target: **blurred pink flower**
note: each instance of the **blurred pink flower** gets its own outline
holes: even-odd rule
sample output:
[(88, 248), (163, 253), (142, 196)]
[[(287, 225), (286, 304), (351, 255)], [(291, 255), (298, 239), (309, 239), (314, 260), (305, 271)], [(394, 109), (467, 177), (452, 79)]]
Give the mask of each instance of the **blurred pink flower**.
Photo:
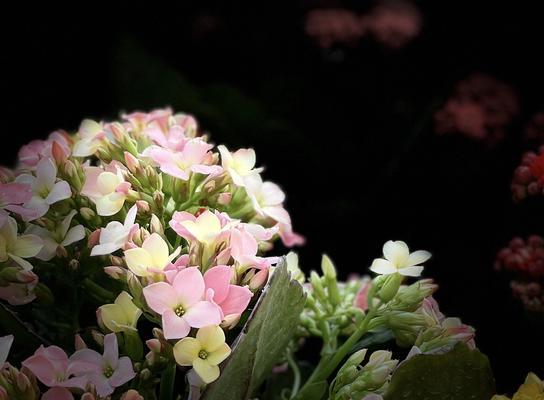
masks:
[(329, 48), (336, 44), (354, 45), (365, 33), (364, 27), (361, 23), (360, 17), (354, 12), (346, 9), (316, 9), (311, 11), (307, 14), (305, 27), (306, 33), (309, 37), (316, 41), (319, 46), (323, 48)]
[(505, 271), (518, 273), (520, 277), (528, 279), (537, 279), (544, 278), (544, 238), (537, 235), (531, 235), (527, 240), (517, 237), (511, 240), (508, 246), (499, 251), (495, 263), (495, 270), (500, 271)]
[(12, 183), (0, 183), (0, 229), (8, 219), (8, 212), (13, 212), (22, 216), (29, 220), (32, 216), (33, 212), (23, 207), (23, 204), (28, 202), (32, 197), (32, 190), (30, 184)]
[(190, 267), (180, 270), (171, 284), (164, 282), (154, 283), (144, 288), (143, 293), (149, 307), (162, 316), (162, 325), (166, 339), (179, 339), (187, 336), (191, 328), (200, 328), (209, 325), (217, 325), (221, 323), (221, 308), (206, 299), (206, 289), (204, 279), (198, 267)]
[(534, 152), (528, 152), (523, 155), (521, 164), (515, 169), (511, 187), (514, 201), (521, 201), (529, 195), (543, 194), (544, 185), (544, 146), (540, 147), (538, 154)]
[[(66, 158), (71, 154), (71, 140), (68, 134), (63, 131), (55, 131), (50, 134), (47, 140), (34, 140), (20, 148), (18, 156), (21, 166), (28, 169), (35, 169), (42, 158), (49, 158), (54, 159), (54, 152), (59, 150), (64, 158)], [(54, 146), (56, 150), (54, 151)]]
[(367, 15), (362, 17), (361, 22), (363, 29), (368, 31), (378, 42), (392, 48), (399, 48), (405, 45), (419, 35), (421, 29), (422, 19), (420, 12), (414, 4), (408, 2), (397, 0), (399, 1), (382, 1)]
[(506, 133), (506, 128), (519, 112), (519, 107), (517, 95), (512, 87), (492, 77), (482, 74), (474, 74), (465, 80), (459, 82), (456, 86), (453, 94), (443, 107), (435, 115), (435, 129), (438, 134), (450, 134), (454, 133), (461, 134), (476, 140), (485, 142), (492, 145), (502, 140)]

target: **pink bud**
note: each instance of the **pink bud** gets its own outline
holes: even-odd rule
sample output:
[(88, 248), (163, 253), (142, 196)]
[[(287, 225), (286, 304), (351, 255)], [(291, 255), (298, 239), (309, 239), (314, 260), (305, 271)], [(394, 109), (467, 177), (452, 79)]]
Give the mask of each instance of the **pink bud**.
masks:
[(122, 125), (118, 123), (112, 123), (109, 125), (110, 131), (111, 129), (112, 134), (116, 141), (121, 142), (123, 141), (125, 134), (125, 133), (124, 129)]
[(254, 291), (260, 289), (267, 282), (268, 276), (268, 269), (264, 268), (266, 269), (262, 269), (252, 277), (249, 283), (249, 286), (250, 290)]
[(70, 160), (66, 160), (64, 163), (64, 172), (70, 177), (75, 177), (77, 174), (77, 169), (74, 163)]
[(91, 248), (99, 244), (99, 241), (101, 230), (100, 228), (91, 233), (89, 236), (88, 241), (88, 247)]
[(124, 269), (123, 269), (118, 266), (106, 266), (108, 267), (104, 267), (104, 272), (112, 278), (116, 280), (119, 280), (125, 277), (126, 274)]
[(61, 145), (56, 141), (53, 141), (51, 149), (52, 154), (53, 158), (54, 159), (57, 166), (63, 165), (65, 161), (66, 161), (68, 156)]
[(150, 206), (148, 202), (144, 200), (137, 200), (136, 203), (138, 210), (144, 213), (146, 213), (150, 212)]
[(125, 151), (124, 154), (125, 163), (130, 172), (135, 173), (140, 165), (139, 160), (130, 153)]
[(223, 193), (219, 194), (217, 202), (222, 205), (227, 205), (231, 202), (232, 198), (232, 194), (227, 192), (225, 193)]
[(162, 348), (160, 340), (156, 339), (150, 339), (146, 341), (147, 348), (148, 347), (152, 352), (156, 353), (160, 353)]
[(20, 392), (25, 392), (30, 385), (31, 385), (29, 380), (27, 376), (25, 374), (21, 373), (17, 373), (16, 376), (16, 383), (18, 388)]
[(76, 334), (75, 337), (75, 349), (77, 350), (86, 349), (87, 347), (87, 345), (79, 334)]

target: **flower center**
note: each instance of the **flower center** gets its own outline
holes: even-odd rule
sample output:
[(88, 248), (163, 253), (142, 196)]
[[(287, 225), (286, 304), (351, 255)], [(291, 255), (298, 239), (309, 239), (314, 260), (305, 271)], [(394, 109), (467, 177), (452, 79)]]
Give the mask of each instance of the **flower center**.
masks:
[(208, 356), (208, 352), (207, 352), (204, 350), (200, 350), (198, 354), (198, 357), (202, 359), (206, 359)]
[(114, 371), (110, 366), (107, 366), (103, 371), (103, 375), (107, 378), (109, 378), (113, 375)]
[(178, 317), (180, 317), (185, 314), (185, 311), (182, 306), (179, 306), (174, 309), (175, 313)]

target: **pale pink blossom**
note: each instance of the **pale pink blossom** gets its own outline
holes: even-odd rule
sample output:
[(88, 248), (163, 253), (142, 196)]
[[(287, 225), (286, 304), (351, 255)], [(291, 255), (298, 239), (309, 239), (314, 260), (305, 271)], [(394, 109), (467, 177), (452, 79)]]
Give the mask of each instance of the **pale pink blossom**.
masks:
[(208, 245), (212, 245), (218, 242), (226, 240), (229, 235), (230, 228), (235, 222), (231, 221), (220, 214), (206, 210), (197, 217), (190, 213), (183, 211), (174, 213), (170, 225), (177, 234), (190, 242), (196, 241)]
[(189, 180), (191, 173), (198, 173), (206, 175), (214, 175), (219, 174), (222, 170), (221, 166), (214, 165), (210, 165), (213, 161), (213, 154), (209, 151), (214, 147), (199, 138), (195, 138), (186, 142), (181, 150), (174, 151), (157, 146), (152, 146), (146, 149), (143, 154), (150, 157), (159, 167), (164, 173), (185, 181)]
[(379, 258), (374, 260), (370, 268), (370, 270), (378, 274), (386, 275), (391, 274), (398, 273), (405, 276), (417, 277), (421, 275), (423, 268), (420, 264), (428, 260), (432, 256), (428, 251), (420, 250), (410, 253), (408, 246), (403, 241), (387, 241), (383, 247), (383, 252), (384, 258)]
[(362, 279), (360, 287), (353, 302), (354, 306), (361, 309), (365, 311), (369, 308), (368, 300), (368, 295), (369, 291), (372, 286), (372, 281), (367, 277)]
[(293, 231), (291, 222), (287, 223), (288, 224), (279, 223), (276, 225), (278, 229), (280, 238), (285, 246), (289, 247), (300, 246), (304, 245), (306, 241), (305, 237)]
[(22, 365), (30, 370), (40, 382), (49, 387), (75, 388), (82, 389), (86, 387), (88, 381), (85, 377), (79, 376), (74, 376), (73, 365), (69, 360), (64, 350), (56, 346), (51, 346), (47, 347), (41, 346), (33, 355), (22, 362)]
[(85, 119), (81, 124), (77, 135), (78, 139), (74, 144), (73, 153), (74, 157), (85, 157), (93, 155), (97, 150), (102, 140), (106, 138), (106, 134), (101, 124), (89, 119)]
[(22, 204), (29, 202), (32, 197), (32, 189), (30, 185), (17, 183), (0, 183), (0, 228), (7, 220), (8, 212), (12, 212), (24, 216), (27, 220), (31, 218), (33, 214), (31, 210), (24, 208)]
[(57, 167), (50, 158), (42, 158), (38, 163), (36, 168), (35, 175), (27, 174), (21, 174), (16, 179), (17, 183), (30, 185), (33, 194), (30, 200), (23, 205), (31, 213), (32, 217), (28, 217), (28, 214), (23, 215), (24, 220), (36, 219), (46, 214), (51, 205), (63, 200), (70, 198), (72, 194), (69, 184), (65, 181), (61, 180), (57, 180)]
[(186, 144), (190, 139), (185, 136), (185, 130), (181, 126), (177, 125), (170, 126), (164, 131), (159, 124), (150, 124), (143, 130), (143, 134), (153, 141), (157, 145), (165, 149), (168, 149), (174, 151), (182, 151)]
[(4, 336), (0, 337), (0, 370), (2, 369), (6, 361), (13, 342), (14, 340), (14, 336), (12, 335), (6, 335), (8, 336)]
[(230, 253), (233, 259), (238, 262), (242, 266), (253, 266), (260, 269), (270, 267), (271, 264), (277, 262), (277, 258), (275, 257), (265, 258), (257, 256), (258, 250), (258, 242), (250, 233), (242, 229), (235, 228), (231, 230), (230, 237)]
[(77, 214), (77, 210), (73, 210), (52, 230), (48, 230), (39, 226), (32, 224), (29, 225), (25, 233), (37, 235), (39, 237), (43, 240), (43, 246), (40, 252), (35, 257), (41, 260), (48, 261), (55, 257), (58, 247), (65, 247), (82, 240), (85, 236), (85, 230), (82, 224), (71, 227), (72, 218)]
[(117, 250), (124, 248), (131, 239), (134, 234), (139, 229), (139, 225), (135, 223), (135, 220), (137, 212), (137, 206), (135, 204), (128, 212), (122, 225), (119, 221), (113, 221), (109, 223), (105, 227), (100, 229), (99, 243), (92, 248), (91, 252), (91, 256), (103, 255), (110, 254)]
[(86, 196), (95, 203), (97, 214), (103, 216), (111, 216), (120, 211), (124, 204), (131, 187), (130, 183), (125, 181), (123, 175), (122, 168), (115, 163), (111, 163), (105, 171), (103, 168), (89, 166), (85, 167), (85, 183), (81, 191), (82, 195)]
[(215, 304), (206, 300), (206, 291), (204, 278), (197, 267), (190, 267), (182, 270), (177, 274), (172, 284), (164, 282), (153, 283), (143, 289), (144, 296), (149, 307), (154, 311), (162, 316), (162, 323), (165, 339), (179, 339), (187, 336), (191, 328), (199, 328), (210, 325), (218, 325), (221, 321), (221, 309)]
[(32, 269), (32, 265), (24, 259), (34, 257), (41, 251), (43, 245), (43, 240), (34, 234), (18, 235), (17, 230), (18, 230), (17, 223), (13, 218), (8, 217), (7, 221), (0, 229), (0, 262), (5, 262), (11, 259), (27, 271)]
[(209, 269), (204, 275), (204, 278), (206, 290), (211, 289), (213, 290), (212, 298), (214, 303), (220, 307), (222, 319), (230, 318), (241, 315), (247, 307), (252, 297), (252, 292), (246, 287), (231, 284), (234, 275), (234, 271), (232, 267), (225, 265), (220, 265)]
[(218, 149), (221, 156), (222, 168), (228, 173), (235, 185), (245, 187), (244, 177), (245, 177), (251, 174), (259, 174), (264, 168), (259, 168), (255, 169), (256, 157), (254, 149), (240, 149), (232, 153), (223, 145), (219, 145)]
[(275, 221), (284, 224), (290, 224), (290, 218), (288, 213), (283, 206), (285, 195), (277, 184), (270, 182), (263, 182), (261, 176), (258, 174), (251, 174), (244, 177), (246, 191), (250, 199), (257, 214), (264, 218), (270, 218)]
[(55, 147), (56, 151), (60, 151), (65, 159), (71, 154), (71, 144), (68, 135), (62, 131), (55, 131), (50, 134), (47, 140), (35, 140), (21, 147), (18, 154), (18, 159), (22, 167), (29, 169), (35, 169), (41, 159), (46, 158), (54, 159), (54, 154), (53, 147)]
[(136, 376), (130, 358), (126, 356), (119, 357), (118, 343), (117, 338), (115, 333), (111, 333), (104, 336), (104, 351), (103, 355), (91, 349), (82, 349), (77, 351), (70, 357), (71, 369), (76, 376), (83, 377), (95, 386), (97, 394), (101, 397), (105, 397), (110, 395), (114, 392), (115, 388), (123, 385), (132, 379)]

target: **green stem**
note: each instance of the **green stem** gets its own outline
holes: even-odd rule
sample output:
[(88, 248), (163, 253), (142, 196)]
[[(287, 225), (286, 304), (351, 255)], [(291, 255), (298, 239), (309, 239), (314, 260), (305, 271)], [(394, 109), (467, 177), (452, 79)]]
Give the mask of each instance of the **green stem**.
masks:
[(173, 394), (174, 388), (175, 379), (176, 371), (176, 364), (171, 362), (166, 368), (161, 377), (160, 388), (159, 400), (170, 400), (174, 398)]
[(290, 396), (290, 400), (294, 398), (298, 392), (300, 388), (301, 379), (301, 375), (300, 370), (293, 356), (293, 353), (289, 352), (288, 352), (286, 356), (287, 360), (288, 363), (293, 372), (294, 378)]
[(363, 320), (361, 324), (357, 329), (342, 345), (331, 357), (323, 357), (314, 371), (302, 388), (296, 398), (298, 400), (311, 399), (305, 392), (315, 384), (319, 382), (324, 381), (328, 378), (341, 362), (348, 354), (363, 335), (367, 332), (370, 321), (375, 315), (380, 304), (378, 303), (371, 308)]
[(112, 303), (115, 299), (115, 295), (111, 292), (103, 288), (88, 278), (85, 278), (81, 284), (83, 288), (87, 290), (95, 297), (99, 299), (104, 301), (104, 303)]

